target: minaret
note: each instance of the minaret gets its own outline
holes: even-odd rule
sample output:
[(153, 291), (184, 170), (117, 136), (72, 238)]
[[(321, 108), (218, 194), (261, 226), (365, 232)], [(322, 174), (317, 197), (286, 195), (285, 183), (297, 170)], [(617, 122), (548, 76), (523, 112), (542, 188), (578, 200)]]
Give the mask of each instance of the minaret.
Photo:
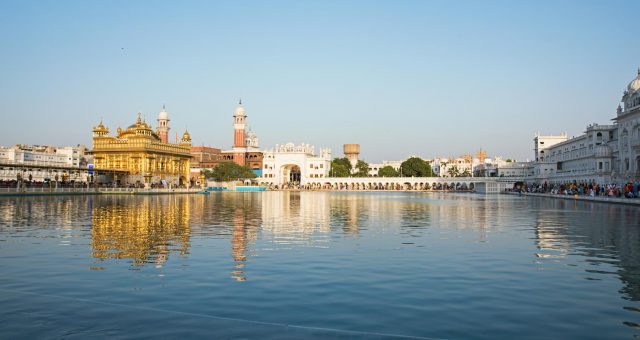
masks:
[(169, 141), (169, 129), (170, 131), (169, 123), (168, 112), (167, 114), (164, 104), (162, 110), (159, 114), (157, 119), (158, 123), (157, 128), (157, 133), (160, 138), (162, 143), (168, 143)]
[(246, 116), (244, 108), (243, 109), (241, 98), (239, 104), (235, 111), (234, 118), (234, 141), (233, 145), (234, 157), (234, 161), (236, 164), (244, 166), (245, 165), (246, 143), (245, 129), (246, 129)]

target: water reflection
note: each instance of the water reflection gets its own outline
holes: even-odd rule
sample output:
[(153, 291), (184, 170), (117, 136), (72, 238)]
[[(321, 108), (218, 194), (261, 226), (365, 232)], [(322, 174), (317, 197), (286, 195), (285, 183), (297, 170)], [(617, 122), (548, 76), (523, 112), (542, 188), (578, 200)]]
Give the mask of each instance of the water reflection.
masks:
[(128, 196), (112, 196), (102, 197), (95, 201), (92, 211), (91, 245), (93, 257), (100, 260), (113, 259), (129, 259), (135, 267), (149, 263), (153, 263), (160, 268), (168, 259), (170, 253), (177, 253), (183, 256), (188, 254), (190, 233), (190, 221), (189, 198), (177, 196), (156, 196), (136, 197)]
[[(623, 298), (633, 301), (640, 301), (640, 211), (637, 207), (607, 204), (599, 204), (577, 201), (539, 199), (531, 201), (532, 209), (536, 214), (536, 226), (535, 231), (537, 248), (542, 252), (536, 256), (544, 258), (554, 258), (570, 256), (577, 256), (588, 264), (585, 277), (591, 279), (598, 274), (616, 274), (623, 283), (623, 287), (620, 291)], [(608, 271), (610, 267), (617, 268), (615, 272)]]
[[(613, 316), (621, 329), (640, 328), (640, 209), (636, 207), (527, 197), (405, 193), (349, 193), (293, 192), (237, 193), (227, 192), (208, 195), (151, 196), (16, 197), (0, 199), (0, 255), (7, 258), (0, 282), (35, 280), (27, 268), (42, 264), (35, 272), (58, 271), (69, 277), (87, 275), (87, 266), (99, 261), (104, 266), (123, 264), (129, 269), (163, 267), (162, 272), (174, 274), (173, 279), (189, 284), (196, 280), (208, 288), (215, 284), (221, 294), (244, 292), (243, 306), (265, 303), (260, 308), (276, 308), (293, 295), (274, 296), (272, 300), (259, 294), (269, 291), (275, 295), (282, 291), (298, 294), (321, 308), (328, 298), (336, 305), (345, 301), (371, 301), (368, 290), (389, 292), (400, 304), (389, 303), (389, 309), (409, 318), (427, 310), (423, 306), (452, 303), (447, 298), (468, 294), (469, 311), (485, 309), (499, 315), (495, 310), (515, 310), (525, 303), (534, 311), (550, 312), (548, 306), (565, 297), (564, 307), (587, 310), (594, 317), (613, 308), (624, 315)], [(136, 275), (139, 271), (91, 272), (106, 279)], [(544, 292), (535, 303), (523, 292)], [(56, 266), (59, 258), (85, 260)], [(192, 296), (206, 296), (215, 290), (202, 288)], [(178, 260), (185, 264), (175, 271), (168, 265)], [(8, 273), (6, 267), (15, 263), (15, 271)], [(207, 277), (207, 270), (215, 271), (214, 279)], [(380, 306), (369, 306), (362, 309), (374, 310)], [(344, 312), (336, 307), (334, 315)], [(438, 295), (429, 295), (432, 288)], [(213, 302), (219, 296), (209, 296)], [(251, 285), (236, 283), (250, 281)]]

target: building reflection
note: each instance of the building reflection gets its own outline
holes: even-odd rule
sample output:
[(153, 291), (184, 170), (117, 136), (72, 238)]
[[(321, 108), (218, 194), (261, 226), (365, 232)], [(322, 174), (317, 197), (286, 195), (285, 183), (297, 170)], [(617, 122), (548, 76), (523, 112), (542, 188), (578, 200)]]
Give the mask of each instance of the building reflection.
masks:
[(264, 237), (270, 239), (274, 244), (281, 245), (307, 244), (319, 241), (315, 236), (329, 232), (329, 196), (322, 193), (304, 192), (272, 191), (263, 193), (262, 208), (262, 230)]
[[(3, 198), (0, 208), (0, 223), (4, 225), (10, 225), (17, 230), (25, 229), (29, 229), (33, 230), (33, 226), (55, 226), (55, 230), (60, 233), (60, 237), (63, 241), (68, 238), (77, 236), (89, 217), (93, 201), (93, 197), (87, 196), (77, 196), (79, 197), (67, 196), (58, 197), (50, 196), (44, 196), (40, 197), (11, 197)], [(47, 230), (40, 230), (41, 233)]]
[(190, 229), (189, 206), (189, 198), (181, 195), (137, 196), (117, 196), (113, 195), (100, 197), (94, 201), (91, 218), (92, 222), (91, 236), (92, 256), (97, 259), (103, 260), (110, 259), (130, 259), (133, 266), (141, 266), (145, 264), (152, 263), (161, 268), (171, 254), (187, 255), (189, 248)]
[[(613, 204), (605, 204), (556, 199), (541, 199), (533, 201), (534, 207), (538, 214), (536, 218), (536, 245), (541, 252), (535, 256), (545, 258), (550, 257), (555, 258), (566, 256), (566, 254), (578, 255), (586, 259), (588, 266), (585, 270), (585, 277), (587, 278), (601, 274), (616, 274), (623, 284), (620, 293), (625, 299), (633, 301), (640, 301), (640, 250), (640, 211), (637, 207)], [(616, 267), (617, 271), (611, 272), (600, 268)], [(556, 254), (551, 257), (549, 253)]]
[(251, 256), (252, 246), (255, 242), (262, 224), (263, 216), (263, 210), (262, 205), (263, 197), (260, 193), (225, 192), (212, 194), (207, 196), (201, 195), (191, 196), (192, 205), (191, 222), (191, 231), (199, 236), (230, 239), (231, 246), (230, 253), (233, 264), (233, 268), (230, 273), (232, 278), (238, 281), (247, 281), (245, 272), (248, 261)]

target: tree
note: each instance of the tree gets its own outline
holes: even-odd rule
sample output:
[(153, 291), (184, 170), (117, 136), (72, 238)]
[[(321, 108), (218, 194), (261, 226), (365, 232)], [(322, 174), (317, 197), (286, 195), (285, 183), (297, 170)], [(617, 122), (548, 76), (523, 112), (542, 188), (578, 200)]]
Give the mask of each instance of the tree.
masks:
[(378, 172), (378, 177), (398, 177), (399, 175), (398, 171), (397, 171), (391, 166), (385, 166), (381, 168), (380, 168)]
[(232, 162), (225, 162), (220, 164), (212, 170), (204, 170), (203, 173), (207, 179), (212, 179), (219, 182), (235, 180), (240, 179), (255, 178), (256, 176), (254, 172), (247, 167), (238, 165)]
[(406, 177), (433, 177), (433, 173), (429, 163), (418, 157), (412, 157), (401, 163), (400, 172), (401, 176)]
[(351, 173), (351, 164), (347, 158), (336, 158), (331, 162), (330, 175), (332, 177), (349, 177)]
[(355, 169), (356, 171), (354, 175), (357, 177), (368, 177), (369, 175), (369, 164), (362, 160), (358, 160)]
[(459, 170), (455, 164), (454, 166), (450, 167), (447, 171), (450, 177), (459, 177), (460, 174)]
[(465, 169), (460, 175), (460, 177), (471, 177), (471, 174), (469, 170), (467, 169)]

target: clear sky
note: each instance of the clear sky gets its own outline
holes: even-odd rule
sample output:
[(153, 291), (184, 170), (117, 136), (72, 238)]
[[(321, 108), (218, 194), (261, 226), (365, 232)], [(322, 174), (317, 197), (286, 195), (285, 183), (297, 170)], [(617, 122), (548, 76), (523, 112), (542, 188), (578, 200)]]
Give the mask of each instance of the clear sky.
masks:
[(261, 148), (292, 142), (331, 148), (334, 156), (341, 156), (343, 143), (360, 143), (362, 158), (370, 162), (403, 159), (411, 155), (426, 157), (463, 155), (483, 149), (494, 155), (524, 160), (532, 157), (534, 132), (580, 134), (589, 123), (609, 124), (626, 85), (635, 77), (640, 61), (638, 26), (639, 1), (322, 1), (6, 1), (0, 2), (0, 145), (26, 144), (91, 145), (91, 128), (101, 120), (112, 130), (130, 125), (140, 111), (153, 126), (163, 103), (170, 114), (172, 136), (188, 127), (195, 145), (229, 148), (232, 142), (232, 114), (240, 96), (244, 101), (250, 127), (259, 135)]

